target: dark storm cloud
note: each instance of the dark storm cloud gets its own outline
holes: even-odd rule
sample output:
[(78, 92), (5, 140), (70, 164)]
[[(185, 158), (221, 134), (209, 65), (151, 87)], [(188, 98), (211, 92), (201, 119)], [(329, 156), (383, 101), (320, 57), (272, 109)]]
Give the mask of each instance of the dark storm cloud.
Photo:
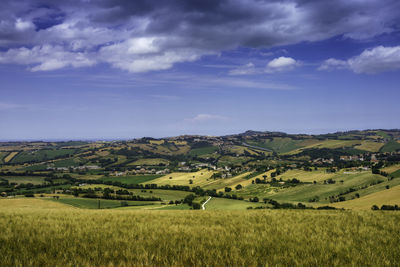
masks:
[[(271, 47), (307, 41), (323, 40), (338, 35), (343, 35), (349, 38), (363, 39), (400, 29), (400, 20), (398, 13), (400, 6), (400, 0), (348, 0), (318, 1), (296, 0), (267, 1), (255, 0), (194, 0), (190, 1), (180, 0), (160, 1), (140, 0), (131, 1), (119, 0), (84, 1), (11, 1), (5, 0), (0, 15), (0, 47), (7, 52), (0, 53), (0, 62), (23, 64), (23, 60), (18, 61), (22, 53), (32, 59), (26, 61), (35, 70), (49, 70), (69, 66), (81, 66), (92, 65), (98, 62), (106, 62), (115, 67), (134, 72), (167, 69), (179, 62), (196, 60), (203, 55), (210, 54), (239, 47)], [(86, 64), (75, 64), (68, 59), (78, 59)], [(53, 61), (46, 60), (50, 55)], [(28, 52), (23, 47), (31, 48)]]

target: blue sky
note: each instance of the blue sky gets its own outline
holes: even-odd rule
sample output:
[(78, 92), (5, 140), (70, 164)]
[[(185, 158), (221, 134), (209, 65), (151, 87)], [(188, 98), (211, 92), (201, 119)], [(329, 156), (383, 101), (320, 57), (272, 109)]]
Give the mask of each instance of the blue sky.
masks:
[(23, 1), (16, 3), (6, 0), (0, 15), (0, 140), (97, 139), (121, 139), (147, 136), (160, 137), (187, 134), (221, 135), (253, 130), (285, 131), (291, 133), (322, 133), (356, 129), (385, 128), (399, 128), (400, 20), (396, 12), (400, 6), (399, 1), (235, 1), (171, 1), (160, 5), (155, 1), (121, 1), (105, 0), (100, 2), (72, 1), (66, 3), (54, 1)]

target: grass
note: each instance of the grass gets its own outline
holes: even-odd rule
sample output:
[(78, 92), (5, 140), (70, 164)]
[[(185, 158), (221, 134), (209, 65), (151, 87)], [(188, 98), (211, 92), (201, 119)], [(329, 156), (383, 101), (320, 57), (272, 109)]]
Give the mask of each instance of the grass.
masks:
[(190, 192), (175, 190), (152, 189), (144, 189), (146, 190), (138, 189), (127, 189), (116, 186), (105, 185), (101, 184), (93, 184), (89, 185), (86, 185), (78, 187), (83, 189), (92, 188), (110, 188), (115, 190), (124, 189), (122, 190), (127, 190), (135, 195), (138, 195), (144, 197), (158, 197), (165, 201), (174, 200), (179, 200), (184, 199), (188, 194), (192, 194)]
[(327, 173), (324, 169), (320, 169), (311, 171), (307, 171), (297, 169), (293, 170), (289, 170), (275, 178), (279, 179), (281, 178), (284, 180), (292, 179), (295, 178), (303, 182), (311, 182), (316, 181), (318, 182), (329, 179), (329, 178), (333, 178), (336, 174), (332, 173)]
[(148, 183), (153, 181), (158, 178), (164, 176), (162, 175), (132, 175), (128, 176), (124, 176), (106, 177), (102, 177), (101, 180), (104, 181), (120, 182), (124, 184), (135, 184)]
[(139, 165), (143, 165), (152, 166), (161, 164), (168, 165), (169, 163), (169, 161), (165, 159), (159, 158), (143, 158), (145, 159), (140, 159), (128, 164), (129, 166), (134, 165), (134, 166)]
[(77, 158), (72, 158), (68, 159), (60, 160), (53, 162), (55, 167), (74, 167), (79, 166), (80, 160)]
[(213, 189), (222, 190), (226, 187), (230, 187), (234, 190), (236, 185), (240, 184), (244, 187), (245, 186), (252, 183), (250, 179), (245, 179), (245, 177), (252, 173), (250, 172), (245, 172), (245, 173), (229, 178), (224, 179), (220, 178), (215, 180), (211, 179), (210, 183), (204, 186), (205, 189)]
[[(335, 177), (331, 178), (337, 182), (334, 184), (312, 184), (302, 185), (281, 190), (276, 193), (272, 194), (270, 197), (276, 200), (281, 201), (294, 201), (307, 202), (311, 197), (318, 196), (321, 202), (328, 202), (327, 198), (330, 196), (337, 195), (344, 192), (350, 188), (357, 188), (362, 186), (369, 185), (374, 182), (384, 180), (383, 176), (371, 174), (370, 172), (361, 172), (363, 173), (351, 174), (337, 174)], [(341, 180), (345, 181), (342, 183), (339, 181)]]
[(387, 172), (387, 173), (391, 174), (399, 170), (400, 170), (400, 164), (396, 164), (389, 166), (381, 169), (381, 171)]
[[(168, 174), (157, 179), (151, 181), (146, 183), (151, 183), (159, 185), (176, 185), (199, 186), (204, 186), (211, 183), (214, 180), (210, 178), (214, 172), (206, 169), (205, 169), (195, 172), (177, 172)], [(190, 180), (192, 180), (194, 184), (190, 184)]]
[(206, 146), (208, 147), (204, 147), (192, 149), (190, 150), (189, 155), (194, 156), (199, 156), (207, 154), (210, 154), (218, 150), (218, 148), (214, 146)]
[(380, 152), (394, 152), (400, 150), (400, 143), (397, 142), (393, 140), (388, 142), (380, 149)]
[(217, 198), (213, 197), (205, 206), (206, 211), (207, 210), (245, 210), (249, 207), (265, 206), (265, 204), (261, 203), (257, 203), (240, 200), (229, 199), (223, 198)]
[(33, 177), (25, 176), (4, 176), (0, 177), (3, 178), (9, 181), (9, 183), (25, 184), (30, 183), (35, 184), (33, 185), (43, 184), (44, 182), (44, 177), (32, 176)]
[(385, 189), (356, 199), (343, 202), (339, 202), (331, 205), (333, 206), (348, 209), (363, 210), (370, 210), (373, 205), (377, 205), (379, 208), (383, 205), (396, 205), (396, 204), (400, 206), (400, 185), (393, 187), (385, 190)]
[(56, 150), (42, 149), (44, 150), (34, 151), (25, 151), (21, 152), (17, 155), (12, 158), (11, 163), (18, 163), (33, 162), (38, 162), (53, 159), (57, 157), (64, 156), (69, 155), (67, 154), (73, 155), (76, 151), (76, 149), (54, 149)]
[[(334, 184), (323, 184), (320, 182), (316, 184), (306, 184), (293, 187), (283, 188), (276, 188), (269, 185), (257, 184), (252, 184), (241, 190), (237, 191), (238, 195), (248, 198), (247, 197), (257, 196), (261, 199), (265, 197), (274, 199), (280, 202), (306, 202), (313, 197), (318, 196), (321, 203), (329, 203), (327, 197), (337, 195), (346, 191), (350, 188), (354, 188), (358, 189), (362, 186), (368, 186), (373, 182), (386, 180), (385, 178), (379, 175), (375, 175), (368, 172), (359, 172), (361, 173), (349, 174), (338, 173), (331, 178), (337, 182)], [(343, 183), (339, 182), (343, 179)]]
[(400, 255), (397, 248), (400, 247), (399, 228), (400, 212), (371, 212), (284, 210), (223, 211), (132, 210), (128, 209), (96, 210), (84, 210), (73, 208), (51, 201), (25, 199), (21, 200), (0, 200), (0, 261), (3, 266), (215, 266), (385, 266), (397, 266), (400, 261)]
[(384, 144), (384, 143), (377, 142), (365, 141), (361, 141), (361, 145), (358, 145), (353, 148), (355, 148), (361, 150), (363, 150), (371, 152), (377, 152), (381, 149)]
[[(86, 209), (98, 209), (99, 201), (99, 199), (77, 198), (65, 198), (61, 197), (59, 200), (55, 200), (51, 199), (51, 200), (76, 207)], [(116, 200), (107, 200), (101, 199), (100, 202), (100, 208), (102, 209), (117, 208), (121, 207), (121, 203), (122, 201)], [(127, 205), (134, 206), (140, 206), (151, 205), (155, 203), (153, 202), (137, 201), (123, 201), (125, 202), (129, 204)]]

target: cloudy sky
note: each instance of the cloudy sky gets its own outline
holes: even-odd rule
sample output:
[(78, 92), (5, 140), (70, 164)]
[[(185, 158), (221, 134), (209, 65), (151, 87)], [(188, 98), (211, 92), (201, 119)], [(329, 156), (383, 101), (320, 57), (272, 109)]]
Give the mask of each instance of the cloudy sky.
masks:
[(106, 139), (148, 136), (159, 137), (183, 134), (202, 134), (219, 135), (242, 132), (249, 129), (258, 130), (284, 131), (292, 133), (320, 133), (354, 129), (383, 128), (399, 128), (400, 70), (400, 0), (333, 0), (329, 1), (297, 0), (178, 0), (161, 1), (141, 0), (129, 1), (121, 0), (21, 1), (3, 0), (0, 12), (0, 140), (35, 139)]

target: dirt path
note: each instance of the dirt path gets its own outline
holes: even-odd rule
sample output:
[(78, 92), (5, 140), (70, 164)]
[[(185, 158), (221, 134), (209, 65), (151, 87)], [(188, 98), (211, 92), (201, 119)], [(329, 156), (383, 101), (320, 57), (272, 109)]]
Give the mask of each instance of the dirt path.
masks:
[(212, 197), (209, 197), (202, 205), (202, 209), (205, 210), (205, 206), (207, 203)]

